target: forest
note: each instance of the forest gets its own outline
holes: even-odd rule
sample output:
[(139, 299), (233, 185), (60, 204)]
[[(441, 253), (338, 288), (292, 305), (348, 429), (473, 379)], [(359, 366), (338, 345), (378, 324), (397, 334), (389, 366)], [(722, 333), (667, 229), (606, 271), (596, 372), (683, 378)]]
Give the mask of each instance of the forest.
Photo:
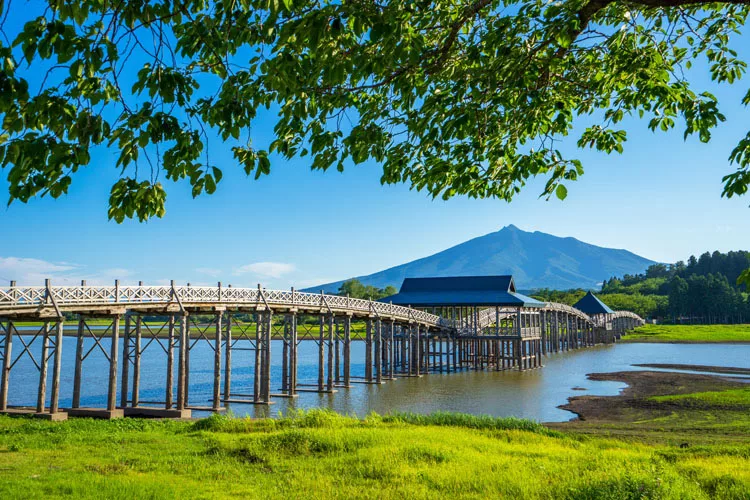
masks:
[[(665, 322), (699, 324), (724, 324), (743, 323), (750, 320), (750, 305), (746, 285), (737, 283), (742, 271), (750, 266), (750, 251), (732, 251), (725, 253), (715, 251), (711, 253), (706, 252), (698, 257), (691, 256), (687, 262), (679, 261), (673, 264), (653, 264), (642, 274), (613, 277), (604, 281), (598, 294), (599, 298), (614, 310), (630, 310), (646, 318), (657, 318)], [(579, 289), (563, 291), (541, 289), (532, 294), (536, 299), (573, 304), (585, 294), (587, 290)]]

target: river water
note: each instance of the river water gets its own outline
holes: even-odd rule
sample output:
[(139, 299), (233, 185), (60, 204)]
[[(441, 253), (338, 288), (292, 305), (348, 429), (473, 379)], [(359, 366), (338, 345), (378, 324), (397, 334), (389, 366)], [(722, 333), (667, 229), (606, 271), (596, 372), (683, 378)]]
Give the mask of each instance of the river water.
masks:
[[(645, 369), (632, 366), (637, 363), (681, 363), (750, 368), (750, 344), (632, 344), (628, 343), (596, 347), (552, 355), (543, 359), (544, 368), (523, 372), (466, 371), (448, 374), (432, 374), (417, 378), (403, 378), (380, 385), (355, 384), (349, 389), (340, 389), (334, 394), (301, 393), (297, 399), (274, 398), (271, 407), (232, 403), (228, 408), (237, 416), (273, 416), (299, 408), (327, 407), (342, 413), (363, 416), (373, 411), (383, 414), (396, 411), (425, 413), (447, 411), (498, 416), (513, 416), (541, 421), (564, 421), (574, 418), (574, 414), (556, 408), (575, 395), (617, 395), (625, 383), (587, 380), (586, 374), (593, 373)], [(190, 405), (209, 406), (212, 391), (213, 351), (205, 342), (198, 342), (190, 353)], [(105, 406), (107, 390), (108, 364), (103, 354), (96, 348), (84, 362), (81, 406)], [(164, 399), (166, 356), (158, 345), (152, 344), (142, 355), (141, 401), (160, 401)], [(9, 405), (35, 405), (39, 372), (25, 355), (13, 368), (10, 379)], [(233, 352), (232, 393), (252, 393), (252, 351)], [(72, 396), (75, 338), (64, 337), (60, 406), (69, 407)], [(314, 342), (304, 341), (298, 351), (298, 383), (312, 383), (317, 381), (317, 350)], [(281, 374), (281, 341), (273, 341), (272, 346), (272, 392), (277, 392)], [(352, 377), (364, 374), (364, 366), (355, 362), (364, 359), (363, 342), (352, 342)], [(13, 347), (14, 360), (24, 347), (15, 337)], [(31, 348), (38, 361), (40, 344), (39, 339)], [(103, 339), (102, 346), (109, 351), (109, 339)], [(94, 345), (93, 339), (86, 339), (87, 348)], [(208, 413), (194, 412), (195, 417)]]

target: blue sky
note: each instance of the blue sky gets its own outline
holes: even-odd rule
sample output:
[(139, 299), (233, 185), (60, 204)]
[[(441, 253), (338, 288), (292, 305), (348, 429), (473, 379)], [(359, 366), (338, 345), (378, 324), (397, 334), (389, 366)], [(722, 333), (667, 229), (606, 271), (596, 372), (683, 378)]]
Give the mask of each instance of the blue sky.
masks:
[[(750, 249), (750, 198), (721, 199), (721, 177), (734, 169), (726, 161), (733, 146), (750, 128), (750, 113), (739, 104), (748, 81), (717, 90), (697, 76), (699, 84), (717, 94), (728, 120), (715, 131), (711, 144), (701, 144), (695, 139), (683, 140), (680, 128), (668, 133), (651, 133), (643, 120), (627, 123), (629, 138), (623, 155), (606, 155), (584, 151), (577, 152), (587, 171), (579, 181), (568, 184), (569, 194), (565, 201), (538, 199), (545, 180), (532, 181), (514, 202), (460, 198), (433, 201), (427, 194), (408, 190), (407, 186), (380, 186), (380, 167), (374, 163), (349, 168), (344, 172), (311, 172), (306, 158), (286, 162), (274, 157), (271, 175), (256, 181), (246, 176), (231, 157), (230, 146), (212, 142), (212, 156), (226, 174), (215, 195), (192, 199), (189, 184), (165, 182), (168, 191), (167, 216), (144, 223), (129, 221), (119, 225), (106, 219), (109, 189), (118, 176), (115, 151), (97, 150), (91, 165), (75, 176), (68, 195), (58, 200), (38, 199), (4, 208), (7, 201), (6, 171), (0, 180), (0, 279), (39, 285), (45, 276), (57, 283), (75, 284), (82, 278), (107, 284), (117, 277), (126, 282), (164, 283), (173, 278), (181, 283), (212, 284), (219, 280), (236, 286), (303, 287), (371, 272), (419, 258), (513, 223), (522, 229), (575, 237), (597, 245), (626, 249), (655, 260), (670, 262), (709, 250)], [(253, 127), (256, 132), (269, 129), (274, 122), (263, 119)]]

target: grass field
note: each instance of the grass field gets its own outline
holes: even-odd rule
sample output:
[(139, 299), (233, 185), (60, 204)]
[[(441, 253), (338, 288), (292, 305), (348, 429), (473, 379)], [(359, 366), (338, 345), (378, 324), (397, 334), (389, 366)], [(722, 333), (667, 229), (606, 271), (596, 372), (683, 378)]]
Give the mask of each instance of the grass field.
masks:
[(634, 332), (629, 333), (622, 338), (622, 342), (653, 342), (676, 343), (710, 343), (733, 342), (750, 342), (750, 324), (736, 325), (653, 325), (649, 324), (636, 328)]
[(747, 407), (750, 409), (750, 388), (743, 388), (724, 391), (710, 391), (695, 393), (676, 395), (654, 396), (649, 399), (659, 402), (683, 402), (696, 406), (707, 405), (720, 406), (728, 408), (738, 407), (742, 408)]
[(231, 419), (217, 416), (194, 422), (132, 420), (100, 421), (81, 419), (55, 423), (19, 418), (0, 417), (0, 498), (26, 498), (58, 496), (110, 498), (198, 498), (234, 496), (253, 498), (350, 497), (391, 498), (566, 498), (570, 499), (685, 498), (750, 498), (750, 444), (706, 445), (688, 449), (558, 432), (528, 421), (443, 414), (428, 416), (400, 415), (359, 420), (319, 409), (278, 420)]

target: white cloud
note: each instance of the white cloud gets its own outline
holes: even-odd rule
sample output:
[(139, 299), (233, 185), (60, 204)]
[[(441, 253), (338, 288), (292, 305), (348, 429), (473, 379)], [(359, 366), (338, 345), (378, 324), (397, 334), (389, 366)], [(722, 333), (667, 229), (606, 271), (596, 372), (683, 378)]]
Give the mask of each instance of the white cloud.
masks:
[(268, 262), (259, 262), (241, 266), (233, 270), (234, 275), (252, 274), (266, 277), (279, 278), (294, 271), (295, 269), (294, 265), (286, 263)]
[(222, 274), (222, 270), (221, 269), (211, 268), (202, 267), (196, 269), (197, 274), (198, 273), (203, 274), (213, 277), (217, 277), (221, 275)]
[(65, 263), (55, 263), (39, 259), (15, 257), (0, 257), (0, 279), (17, 281), (19, 285), (42, 285), (46, 278), (66, 284), (73, 279), (67, 273), (79, 268), (75, 264)]

